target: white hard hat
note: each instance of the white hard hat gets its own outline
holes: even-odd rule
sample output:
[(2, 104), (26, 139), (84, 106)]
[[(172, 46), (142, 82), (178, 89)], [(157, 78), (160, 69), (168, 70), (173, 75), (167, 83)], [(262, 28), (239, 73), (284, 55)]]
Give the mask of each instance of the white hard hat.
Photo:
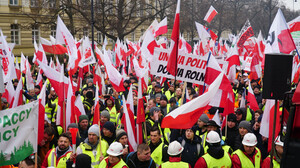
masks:
[(284, 143), (281, 141), (280, 136), (279, 134), (275, 140), (275, 145), (284, 146)]
[(167, 153), (172, 156), (175, 156), (181, 153), (183, 150), (184, 149), (178, 141), (174, 141), (172, 142), (171, 142), (168, 148), (168, 149)]
[(245, 134), (245, 135), (243, 139), (242, 144), (248, 146), (255, 146), (257, 144), (257, 140), (256, 136), (252, 133), (249, 133)]
[(207, 134), (206, 141), (209, 143), (218, 143), (222, 140), (221, 139), (219, 135), (216, 131), (211, 131)]
[(117, 142), (113, 142), (109, 147), (107, 151), (107, 154), (113, 156), (119, 156), (123, 154), (123, 147), (121, 143)]

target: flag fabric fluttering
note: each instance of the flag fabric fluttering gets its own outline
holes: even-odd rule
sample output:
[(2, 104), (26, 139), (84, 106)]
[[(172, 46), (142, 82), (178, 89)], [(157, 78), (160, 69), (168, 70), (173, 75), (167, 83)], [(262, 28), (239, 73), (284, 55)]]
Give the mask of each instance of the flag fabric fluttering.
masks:
[(287, 23), (289, 27), (290, 32), (292, 33), (293, 32), (300, 31), (300, 16), (298, 16), (298, 17)]
[(169, 56), (167, 66), (167, 70), (171, 75), (176, 76), (177, 70), (177, 62), (178, 52), (179, 36), (180, 18), (180, 0), (177, 1), (177, 6), (176, 11), (174, 23), (171, 38), (171, 42), (170, 47), (171, 51)]
[(215, 8), (211, 5), (209, 9), (204, 18), (204, 20), (208, 22), (209, 24), (213, 19), (218, 13)]
[(167, 33), (168, 29), (167, 28), (167, 17), (166, 17), (156, 26), (155, 30), (154, 37), (156, 37), (163, 34)]

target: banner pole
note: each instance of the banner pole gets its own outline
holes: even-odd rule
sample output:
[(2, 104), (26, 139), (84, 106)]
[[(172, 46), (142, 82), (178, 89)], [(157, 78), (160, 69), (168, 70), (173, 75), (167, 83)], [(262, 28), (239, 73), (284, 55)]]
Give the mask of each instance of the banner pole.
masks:
[[(276, 118), (277, 114), (277, 99), (275, 99), (275, 103), (274, 114), (273, 124), (272, 139), (272, 145), (270, 157), (271, 161), (270, 162), (270, 168), (273, 168), (274, 164), (273, 166), (273, 159), (275, 147), (275, 142), (274, 144), (275, 138), (275, 132), (276, 126), (276, 122), (277, 116)], [(272, 117), (271, 115), (270, 117)]]
[[(211, 51), (209, 51), (208, 59), (207, 60), (206, 64), (205, 77), (206, 75), (206, 74), (208, 63), (210, 59), (211, 53)], [(202, 95), (204, 93), (205, 89), (205, 78), (204, 76), (204, 82)]]

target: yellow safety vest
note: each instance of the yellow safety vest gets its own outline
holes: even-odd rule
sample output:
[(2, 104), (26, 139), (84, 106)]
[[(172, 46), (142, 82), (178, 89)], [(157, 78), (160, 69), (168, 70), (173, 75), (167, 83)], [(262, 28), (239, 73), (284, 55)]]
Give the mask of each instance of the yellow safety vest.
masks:
[(252, 114), (249, 107), (247, 107), (246, 120), (247, 121), (251, 121), (252, 119)]
[(56, 115), (58, 104), (58, 98), (56, 98), (56, 99), (52, 101), (53, 100), (49, 100), (51, 104), (56, 104), (53, 115), (52, 116), (51, 112), (53, 109), (49, 107), (48, 108), (48, 103), (45, 104), (45, 114), (46, 114), (48, 119), (49, 119), (50, 122), (53, 122), (55, 118), (53, 117)]
[(181, 162), (172, 162), (166, 161), (168, 162), (162, 163), (161, 168), (189, 168), (189, 164), (185, 162), (179, 161)]
[(232, 164), (231, 158), (230, 157), (228, 153), (224, 150), (224, 156), (222, 158), (218, 159), (214, 158), (210, 155), (207, 153), (202, 156), (203, 158), (206, 162), (208, 168), (212, 167), (227, 168), (231, 168)]
[[(125, 162), (121, 159), (120, 160), (115, 166), (112, 167), (115, 168), (121, 168), (125, 166), (128, 167)], [(105, 161), (109, 158), (107, 157), (105, 158), (101, 161), (101, 162), (99, 166), (99, 168), (106, 168), (107, 166), (107, 162)]]
[(232, 155), (236, 154), (239, 158), (241, 163), (241, 167), (246, 168), (260, 168), (261, 158), (261, 154), (260, 150), (256, 147), (254, 148), (257, 150), (257, 154), (256, 152), (254, 159), (255, 157), (255, 165), (253, 165), (253, 164), (249, 158), (239, 149), (235, 151), (234, 151)]
[[(91, 147), (87, 144), (83, 142), (80, 143), (82, 144), (78, 145), (80, 146), (78, 147), (82, 149), (82, 153), (89, 155), (91, 158), (91, 164), (93, 167), (94, 168), (98, 168), (100, 163), (100, 158), (101, 154), (100, 149), (100, 144), (99, 142), (96, 148), (97, 149), (93, 151)], [(105, 141), (101, 140), (101, 150), (104, 157), (108, 155), (107, 154), (106, 152), (108, 148), (108, 143)]]
[(111, 110), (107, 107), (105, 108), (109, 111), (110, 117), (110, 121), (114, 123), (116, 123), (117, 111), (114, 105), (111, 109)]
[(196, 130), (195, 134), (200, 137), (201, 137), (202, 141), (201, 143), (203, 147), (204, 149), (206, 145), (206, 143), (207, 131), (205, 132), (201, 135), (200, 136), (200, 131), (198, 130)]
[[(230, 151), (231, 147), (227, 145), (223, 145), (222, 148), (224, 151), (230, 153)], [(204, 148), (204, 152), (206, 155), (208, 148), (208, 146), (205, 146)]]
[[(72, 152), (70, 151), (66, 154), (60, 157), (59, 162), (58, 160), (58, 164), (57, 162), (56, 151), (55, 153), (56, 148), (52, 148), (50, 152), (47, 159), (48, 163), (48, 167), (54, 166), (52, 167), (59, 168), (66, 168), (66, 161), (69, 159)], [(54, 164), (52, 165), (50, 164), (52, 163)], [(53, 158), (53, 162), (52, 161)]]
[(165, 93), (165, 97), (166, 96), (168, 100), (171, 100), (169, 99), (175, 95), (175, 92), (171, 94), (171, 93), (168, 89)]
[[(273, 168), (280, 168), (280, 164), (274, 159), (272, 160), (273, 164)], [(270, 158), (270, 154), (268, 157)]]
[(162, 142), (161, 143), (157, 148), (156, 146), (156, 149), (151, 153), (151, 157), (155, 163), (156, 163), (157, 167), (163, 163), (162, 158), (162, 153), (163, 147), (167, 146)]

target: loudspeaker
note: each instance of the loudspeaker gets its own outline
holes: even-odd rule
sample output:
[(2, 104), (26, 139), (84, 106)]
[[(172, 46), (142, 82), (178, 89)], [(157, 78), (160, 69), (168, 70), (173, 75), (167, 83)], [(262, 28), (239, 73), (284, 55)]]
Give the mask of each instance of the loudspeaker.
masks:
[(293, 57), (292, 55), (282, 54), (266, 54), (265, 57), (264, 75), (263, 80), (263, 90), (262, 97), (265, 99), (272, 99), (283, 100), (284, 98), (284, 93), (290, 90), (291, 88), (291, 81), (292, 65)]

